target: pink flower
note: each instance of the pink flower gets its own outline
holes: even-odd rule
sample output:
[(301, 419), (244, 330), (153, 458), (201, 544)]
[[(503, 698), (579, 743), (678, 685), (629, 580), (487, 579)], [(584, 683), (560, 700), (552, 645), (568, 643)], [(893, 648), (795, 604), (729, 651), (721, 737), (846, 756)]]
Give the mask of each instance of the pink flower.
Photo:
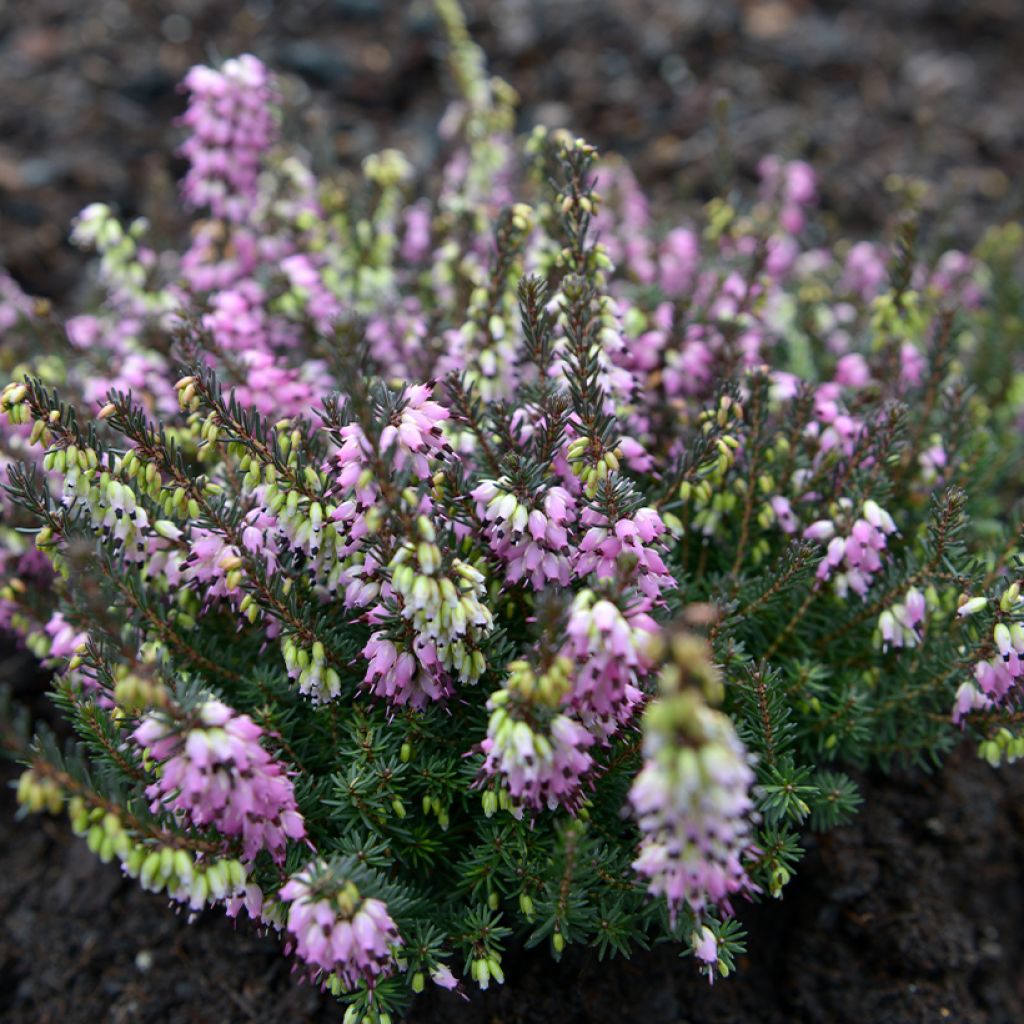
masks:
[(835, 382), (843, 386), (856, 389), (863, 388), (871, 382), (871, 373), (865, 358), (858, 353), (850, 353), (841, 357), (836, 365)]
[(594, 742), (593, 736), (577, 721), (563, 713), (556, 713), (543, 724), (519, 716), (515, 701), (509, 699), (509, 691), (503, 690), (493, 695), (487, 706), (492, 710), (487, 735), (480, 746), (486, 756), (481, 771), (481, 779), (496, 776), (503, 777), (514, 804), (534, 808), (547, 807), (552, 810), (560, 806), (576, 811), (582, 800), (582, 780), (594, 763), (587, 750)]
[(922, 384), (927, 364), (925, 357), (911, 342), (904, 342), (900, 349), (900, 382), (905, 387), (916, 387)]
[(394, 309), (386, 309), (371, 315), (367, 320), (366, 337), (370, 353), (375, 362), (390, 375), (408, 380), (416, 379), (419, 375), (419, 368), (426, 365), (428, 322), (420, 301), (415, 297), (409, 297)]
[(435, 382), (405, 387), (402, 397), (381, 434), (380, 445), (383, 452), (391, 452), (397, 470), (402, 470), (408, 464), (419, 479), (426, 479), (433, 473), (429, 460), (451, 452), (440, 425), (450, 417), (449, 411), (431, 398)]
[(770, 506), (781, 529), (788, 534), (796, 533), (799, 528), (799, 522), (792, 510), (789, 500), (785, 497), (776, 495), (770, 499)]
[(587, 507), (581, 515), (581, 522), (590, 528), (579, 544), (575, 573), (582, 578), (593, 572), (599, 580), (623, 579), (633, 581), (643, 594), (652, 601), (660, 600), (663, 591), (675, 587), (675, 581), (666, 568), (659, 549), (664, 550), (665, 526), (656, 510), (644, 507), (637, 510), (631, 517), (623, 518), (611, 525), (601, 514)]
[(70, 658), (80, 646), (89, 640), (87, 632), (76, 631), (60, 612), (54, 612), (46, 624), (45, 629), (51, 640), (49, 655), (54, 658)]
[(485, 536), (491, 548), (506, 564), (507, 578), (511, 583), (526, 579), (534, 589), (540, 590), (550, 581), (556, 581), (562, 586), (569, 586), (571, 574), (569, 530), (576, 517), (575, 499), (561, 486), (551, 486), (543, 493), (543, 497), (513, 493), (511, 483), (505, 476), (495, 480), (486, 480), (471, 492), (479, 516), (488, 524)]
[(378, 899), (361, 897), (354, 885), (347, 883), (335, 895), (320, 877), (324, 864), (317, 861), (292, 878), (280, 889), (279, 899), (290, 904), (286, 926), (298, 957), (327, 976), (336, 975), (345, 991), (352, 991), (362, 984), (372, 988), (379, 979), (390, 974), (396, 968), (395, 951), (404, 943), (385, 902)]
[(651, 643), (659, 628), (640, 603), (622, 610), (608, 598), (598, 598), (593, 591), (583, 590), (574, 599), (566, 629), (567, 641), (562, 651), (575, 665), (569, 701), (589, 730), (606, 739), (631, 719), (643, 697), (638, 685), (651, 669)]
[(787, 200), (801, 206), (807, 206), (817, 202), (817, 191), (816, 176), (812, 167), (806, 162), (797, 160), (789, 162), (785, 170), (785, 193)]
[(679, 228), (670, 231), (662, 244), (659, 263), (659, 282), (664, 292), (671, 298), (679, 298), (685, 295), (692, 287), (700, 257), (698, 236), (689, 229)]
[(833, 578), (837, 593), (844, 598), (851, 589), (864, 599), (875, 574), (883, 568), (880, 554), (886, 547), (888, 537), (897, 531), (890, 515), (873, 501), (869, 500), (863, 503), (863, 517), (852, 522), (847, 537), (836, 533), (836, 525), (827, 520), (818, 521), (803, 532), (807, 539), (825, 540), (830, 536), (825, 556), (819, 564), (817, 578), (823, 581)]
[(185, 78), (184, 87), (190, 94), (189, 106), (181, 121), (192, 132), (180, 150), (190, 164), (183, 183), (184, 198), (194, 207), (209, 207), (214, 216), (237, 222), (248, 220), (257, 194), (257, 181), (263, 156), (276, 140), (278, 132), (274, 108), (278, 98), (274, 81), (264, 65), (252, 54), (225, 61), (219, 71), (203, 66), (194, 66)]
[(804, 209), (817, 201), (816, 177), (810, 165), (802, 161), (783, 162), (779, 157), (771, 155), (763, 158), (758, 165), (758, 172), (761, 178), (761, 194), (766, 199), (773, 199), (780, 203), (779, 222), (784, 231), (792, 235), (798, 234), (804, 228), (805, 218)]
[(643, 835), (633, 868), (648, 880), (649, 893), (666, 897), (672, 921), (685, 903), (697, 916), (708, 907), (718, 907), (731, 914), (730, 896), (757, 891), (744, 866), (744, 857), (751, 852), (753, 803), (750, 792), (755, 779), (748, 754), (728, 718), (702, 704), (689, 707), (686, 715), (696, 717), (693, 742), (681, 747), (673, 729), (659, 726), (653, 707), (645, 718), (644, 766), (631, 787), (629, 799)]
[(459, 982), (448, 966), (444, 964), (439, 964), (430, 971), (431, 980), (440, 987), (449, 990), (457, 989)]
[(303, 300), (303, 309), (320, 333), (328, 334), (332, 331), (334, 323), (344, 310), (341, 303), (328, 287), (323, 278), (320, 268), (308, 254), (296, 253), (280, 261), (280, 267), (288, 279), (290, 287)]
[(402, 241), (401, 252), (402, 259), (411, 263), (421, 262), (429, 252), (431, 240), (431, 214), (429, 205), (421, 202), (406, 209), (404, 216), (405, 233)]
[(924, 620), (926, 605), (924, 595), (914, 587), (907, 591), (904, 601), (895, 604), (881, 613), (879, 617), (879, 630), (882, 636), (883, 650), (887, 650), (891, 646), (897, 648), (917, 646), (921, 642), (922, 634), (920, 627)]
[(367, 662), (365, 685), (373, 694), (397, 706), (407, 705), (421, 710), (431, 702), (444, 700), (454, 693), (453, 680), (439, 660), (436, 645), (428, 640), (420, 639), (415, 642), (413, 648), (414, 653), (397, 645), (382, 632), (372, 634), (362, 653)]
[(158, 780), (146, 789), (153, 813), (162, 808), (185, 815), (194, 825), (215, 827), (224, 836), (241, 839), (244, 859), (252, 860), (260, 850), (267, 850), (278, 864), (284, 860), (288, 840), (297, 840), (305, 837), (305, 823), (296, 806), (292, 782), (283, 769), (259, 743), (264, 731), (246, 715), (237, 713), (219, 701), (210, 700), (199, 707), (194, 719), (182, 728), (158, 713), (148, 714), (132, 734), (135, 743), (149, 748), (154, 759), (162, 763)]
[(990, 709), (995, 706), (995, 701), (984, 693), (973, 683), (969, 681), (964, 681), (957, 690), (954, 706), (951, 717), (954, 724), (959, 725), (973, 711)]
[(888, 277), (885, 255), (882, 248), (870, 242), (858, 242), (851, 247), (846, 257), (844, 272), (839, 285), (840, 289), (847, 292), (856, 292), (864, 301), (876, 296)]

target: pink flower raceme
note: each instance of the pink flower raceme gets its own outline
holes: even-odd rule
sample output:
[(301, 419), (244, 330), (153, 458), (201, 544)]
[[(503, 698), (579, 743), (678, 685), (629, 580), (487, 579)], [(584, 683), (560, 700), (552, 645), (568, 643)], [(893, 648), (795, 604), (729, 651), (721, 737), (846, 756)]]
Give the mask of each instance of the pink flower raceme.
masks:
[(900, 348), (900, 383), (904, 388), (917, 387), (922, 384), (928, 364), (924, 354), (913, 344), (905, 341)]
[(486, 737), (479, 746), (486, 756), (477, 783), (499, 776), (505, 783), (515, 808), (554, 809), (560, 806), (575, 811), (582, 800), (582, 781), (594, 762), (587, 751), (595, 738), (576, 720), (559, 707), (570, 685), (571, 661), (565, 656), (556, 658), (552, 666), (538, 678), (527, 661), (514, 661), (508, 665), (510, 674), (505, 687), (491, 695), (487, 705), (491, 713)]
[(1019, 691), (1019, 680), (1024, 674), (1024, 629), (1019, 622), (1010, 627), (1001, 624), (996, 627), (996, 640), (999, 648), (996, 655), (975, 664), (973, 681), (964, 681), (957, 690), (951, 721), (960, 725), (968, 715), (975, 711), (992, 709), (1003, 705)]
[(332, 382), (322, 363), (312, 360), (305, 362), (301, 368), (284, 365), (268, 351), (249, 350), (242, 355), (239, 361), (245, 375), (244, 382), (236, 388), (236, 396), (242, 404), (254, 406), (264, 415), (271, 416), (292, 417), (304, 415), (321, 400)]
[(414, 380), (421, 376), (421, 369), (429, 363), (428, 322), (421, 303), (416, 297), (409, 297), (395, 308), (374, 314), (367, 321), (366, 338), (371, 356), (388, 374), (408, 380)]
[(215, 827), (224, 836), (241, 839), (244, 859), (251, 860), (262, 850), (267, 850), (277, 863), (283, 862), (288, 841), (305, 837), (305, 825), (296, 805), (291, 779), (259, 742), (264, 731), (246, 715), (237, 713), (217, 700), (207, 700), (199, 709), (192, 724), (182, 728), (159, 714), (149, 714), (132, 734), (138, 745), (149, 748), (154, 759), (162, 763), (159, 780), (147, 788), (153, 812), (164, 808), (185, 815), (194, 825)]
[(288, 365), (283, 355), (298, 342), (297, 326), (267, 311), (265, 290), (255, 281), (246, 278), (231, 288), (217, 292), (211, 298), (211, 311), (203, 317), (203, 325), (210, 334), (213, 345), (210, 361), (215, 367), (226, 363), (239, 380), (235, 388), (236, 397), (243, 406), (255, 406), (264, 416), (291, 417), (305, 414), (322, 399), (334, 382), (321, 361), (307, 360), (299, 367)]
[(623, 610), (609, 598), (600, 598), (592, 590), (583, 590), (574, 599), (566, 629), (567, 641), (561, 651), (573, 662), (574, 670), (569, 701), (587, 727), (602, 738), (608, 738), (630, 719), (643, 697), (639, 684), (652, 668), (652, 649), (659, 630), (642, 603), (634, 603)]
[(264, 288), (255, 280), (247, 279), (238, 283), (235, 287), (219, 291), (210, 297), (211, 311), (202, 318), (203, 326), (209, 331), (217, 348), (222, 351), (243, 353), (255, 350), (266, 351), (292, 348), (298, 343), (298, 332), (295, 326), (280, 318), (271, 316), (266, 309), (267, 298)]
[(715, 353), (711, 337), (713, 328), (706, 324), (692, 323), (685, 326), (682, 345), (678, 349), (669, 348), (666, 353), (666, 364), (664, 372), (664, 385), (667, 393), (672, 397), (697, 395), (705, 392), (714, 378)]
[(291, 878), (279, 891), (280, 900), (290, 903), (286, 926), (294, 944), (294, 953), (309, 965), (325, 974), (325, 982), (333, 974), (347, 992), (363, 985), (370, 987), (396, 969), (395, 952), (404, 943), (384, 901), (378, 899), (362, 897), (353, 883), (333, 884), (323, 879), (324, 864), (318, 861)]
[(435, 529), (427, 516), (419, 516), (419, 542), (399, 544), (387, 567), (389, 579), (380, 588), (388, 603), (376, 606), (367, 617), (374, 623), (386, 621), (396, 612), (402, 623), (402, 639), (387, 639), (382, 631), (373, 634), (363, 652), (368, 661), (366, 683), (373, 693), (386, 698), (393, 704), (410, 704), (417, 708), (452, 695), (455, 683), (476, 684), (487, 664), (479, 645), (493, 628), (493, 614), (483, 601), (485, 594), (485, 577), (474, 566), (457, 558), (445, 559), (436, 543)]
[(429, 254), (431, 246), (431, 211), (429, 203), (421, 201), (408, 207), (404, 214), (404, 233), (400, 251), (402, 259), (411, 263), (420, 263)]
[(750, 759), (729, 718), (707, 706), (695, 691), (682, 691), (650, 704), (644, 716), (644, 765), (628, 794), (643, 837), (633, 868), (648, 880), (649, 893), (666, 898), (672, 920), (684, 904), (696, 914), (715, 906), (731, 914), (730, 898), (735, 894), (755, 892), (743, 862), (752, 849), (753, 800), (749, 794), (755, 778)]
[[(380, 437), (380, 452), (398, 472), (408, 468), (420, 480), (427, 480), (434, 470), (430, 462), (452, 452), (440, 425), (449, 418), (449, 411), (431, 398), (433, 387), (432, 383), (406, 387), (389, 415)], [(342, 443), (325, 468), (334, 479), (332, 493), (340, 496), (342, 503), (334, 517), (338, 521), (353, 520), (375, 502), (378, 492), (369, 467), (373, 453), (368, 440), (359, 424), (351, 423), (340, 429)]]
[(449, 678), (429, 670), (436, 665), (436, 653), (431, 645), (422, 645), (419, 652), (423, 658), (422, 662), (409, 650), (403, 649), (382, 632), (374, 632), (362, 652), (368, 663), (365, 678), (366, 685), (373, 694), (397, 705), (407, 704), (417, 708), (425, 707), (429, 702), (441, 700), (451, 695), (453, 691)]
[(193, 292), (209, 292), (231, 288), (251, 279), (261, 267), (276, 266), (292, 249), (291, 243), (280, 237), (252, 230), (248, 225), (233, 224), (228, 232), (223, 223), (218, 221), (202, 222), (194, 229), (190, 245), (181, 258), (181, 271), (183, 278)]
[(486, 538), (492, 550), (506, 563), (508, 580), (514, 583), (526, 578), (534, 589), (541, 589), (550, 581), (557, 581), (562, 587), (569, 584), (571, 574), (569, 537), (568, 528), (576, 518), (575, 500), (563, 487), (553, 486), (547, 489), (539, 500), (529, 500), (513, 492), (510, 481), (504, 476), (496, 480), (487, 480), (471, 492), (479, 516), (487, 523)]
[(975, 667), (975, 676), (979, 690), (995, 703), (1003, 703), (1024, 671), (1019, 652), (1014, 651), (1006, 659), (995, 657), (987, 661), (979, 662)]
[(864, 598), (874, 576), (882, 567), (880, 552), (886, 549), (888, 537), (897, 531), (891, 516), (873, 501), (864, 501), (861, 517), (853, 522), (846, 537), (838, 533), (835, 523), (830, 520), (818, 520), (804, 531), (805, 538), (828, 542), (826, 554), (819, 565), (816, 578), (823, 581), (833, 578), (837, 593), (844, 598), (851, 589)]
[[(381, 516), (380, 488), (372, 466), (375, 454), (359, 423), (350, 423), (339, 430), (341, 445), (323, 467), (333, 482), (327, 495), (338, 502), (330, 516), (339, 536), (336, 545), (338, 558), (360, 553), (367, 537), (375, 532)], [(431, 399), (433, 383), (405, 387), (388, 416), (380, 438), (380, 457), (396, 471), (410, 470), (418, 480), (426, 480), (434, 473), (437, 459), (453, 454), (440, 425), (450, 416), (448, 410)], [(366, 566), (357, 566), (353, 569), (358, 583), (346, 596), (347, 602), (361, 592), (366, 584), (373, 588), (373, 581), (366, 578)], [(417, 512), (429, 513), (429, 498)]]
[(447, 409), (432, 399), (434, 381), (424, 384), (407, 386), (402, 393), (401, 399), (382, 432), (380, 442), (382, 451), (391, 452), (396, 470), (403, 470), (407, 465), (420, 480), (426, 479), (432, 472), (429, 460), (452, 452), (440, 425), (451, 416)]
[(340, 429), (341, 446), (323, 467), (333, 482), (329, 495), (338, 502), (331, 516), (339, 535), (337, 550), (340, 557), (359, 552), (367, 536), (374, 532), (373, 519), (381, 514), (378, 505), (379, 489), (369, 465), (371, 448), (359, 424), (351, 423)]
[(68, 340), (76, 348), (88, 350), (103, 366), (103, 371), (90, 373), (81, 383), (83, 395), (88, 402), (97, 406), (105, 404), (110, 391), (132, 392), (149, 411), (171, 416), (177, 411), (178, 403), (167, 358), (159, 352), (146, 348), (143, 340), (145, 322), (135, 316), (101, 317), (84, 315), (69, 319), (66, 324)]
[(862, 300), (869, 300), (879, 293), (888, 278), (887, 261), (884, 247), (867, 241), (862, 241), (853, 245), (846, 256), (845, 267), (839, 288), (844, 291), (857, 293)]
[(654, 279), (656, 271), (651, 242), (645, 230), (649, 221), (648, 202), (630, 168), (624, 162), (607, 162), (600, 166), (596, 175), (596, 185), (605, 202), (601, 204), (593, 220), (592, 231), (604, 246), (612, 262), (623, 267), (641, 283), (649, 283)]
[[(953, 722), (960, 725), (970, 712), (1000, 707), (1019, 693), (1018, 682), (1024, 674), (1024, 624), (1018, 621), (1008, 622), (1000, 620), (993, 627), (991, 640), (996, 654), (975, 663), (974, 680), (963, 682), (958, 689), (952, 713)], [(985, 596), (968, 597), (964, 596), (957, 610), (958, 619), (967, 619), (984, 611), (990, 603)], [(1015, 581), (1000, 598), (1000, 610), (1005, 613), (1011, 613), (1021, 605), (1021, 585)], [(993, 763), (998, 764), (1000, 759), (997, 755)]]
[(291, 288), (302, 300), (304, 309), (320, 333), (329, 333), (334, 323), (344, 310), (341, 302), (326, 284), (320, 266), (309, 256), (303, 253), (297, 253), (282, 259), (280, 265), (286, 276)]
[[(643, 594), (652, 601), (658, 600), (664, 590), (674, 588), (676, 584), (666, 567), (658, 550), (667, 529), (657, 512), (650, 508), (641, 508), (631, 515), (611, 523), (600, 513), (588, 507), (581, 515), (581, 524), (591, 527), (581, 541), (575, 567), (576, 573), (583, 578), (593, 572), (599, 580), (621, 579), (634, 581)], [(629, 556), (629, 562), (624, 562), (621, 556)]]
[[(978, 308), (984, 299), (984, 287), (980, 284), (979, 265), (975, 258), (961, 251), (949, 250), (942, 255), (927, 281), (927, 289), (944, 297), (957, 307)], [(926, 268), (919, 268), (919, 277), (923, 279), (927, 276)], [(924, 281), (914, 280), (915, 287), (921, 287)]]
[(194, 207), (209, 207), (214, 216), (237, 222), (248, 219), (257, 194), (257, 182), (263, 156), (276, 141), (278, 130), (275, 114), (277, 91), (272, 77), (264, 65), (252, 54), (225, 61), (220, 71), (204, 66), (194, 66), (185, 78), (184, 86), (190, 94), (189, 106), (181, 121), (192, 133), (181, 148), (182, 155), (191, 163), (183, 184), (185, 199)]
[(298, 343), (299, 335), (298, 326), (268, 312), (266, 291), (255, 280), (244, 279), (231, 288), (217, 292), (211, 298), (211, 312), (203, 316), (203, 326), (209, 331), (214, 345), (213, 364), (227, 363), (235, 375), (241, 377), (235, 389), (239, 402), (245, 406), (254, 406), (264, 415), (276, 417), (303, 416), (322, 399), (334, 382), (322, 361), (304, 360), (301, 366), (289, 366), (284, 357)]
[(808, 437), (817, 437), (820, 451), (825, 452), (837, 449), (848, 455), (852, 454), (858, 437), (862, 433), (863, 425), (858, 418), (848, 413), (840, 401), (841, 384), (834, 382), (830, 382), (820, 386), (816, 391), (814, 408), (815, 418), (808, 426), (806, 432)]

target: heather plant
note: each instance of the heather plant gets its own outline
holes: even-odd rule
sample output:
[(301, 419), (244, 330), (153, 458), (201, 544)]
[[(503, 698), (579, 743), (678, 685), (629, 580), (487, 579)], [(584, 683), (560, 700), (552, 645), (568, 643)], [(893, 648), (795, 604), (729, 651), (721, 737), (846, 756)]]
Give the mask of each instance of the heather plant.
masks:
[(861, 800), (851, 769), (937, 761), (967, 733), (994, 765), (1024, 753), (1018, 722), (1024, 634), (1016, 515), (1021, 400), (1019, 227), (992, 230), (973, 253), (927, 253), (916, 233), (913, 184), (890, 244), (833, 239), (815, 222), (816, 178), (806, 163), (765, 158), (756, 196), (734, 190), (687, 223), (655, 218), (629, 169), (561, 131), (515, 136), (514, 93), (487, 74), (455, 6), (440, 0), (458, 98), (441, 123), (441, 167), (417, 169), (395, 150), (367, 157), (359, 173), (316, 167), (287, 136), (276, 78), (252, 55), (188, 73), (182, 199), (195, 218), (183, 249), (97, 204), (79, 216), (72, 238), (98, 254), (91, 311), (65, 319), (0, 278), (4, 489), (0, 533), (0, 623), (49, 666), (67, 745), (10, 706), (4, 744), (24, 765), (17, 797), (31, 811), (65, 812), (94, 853), (192, 913), (211, 906), (278, 934), (297, 971), (343, 999), (350, 1020), (389, 1021), (428, 983), (459, 991), (503, 982), (503, 955), (511, 946), (593, 945), (602, 957), (674, 940), (710, 980), (730, 974), (743, 947), (742, 902), (782, 896), (801, 856), (800, 834), (846, 821)]

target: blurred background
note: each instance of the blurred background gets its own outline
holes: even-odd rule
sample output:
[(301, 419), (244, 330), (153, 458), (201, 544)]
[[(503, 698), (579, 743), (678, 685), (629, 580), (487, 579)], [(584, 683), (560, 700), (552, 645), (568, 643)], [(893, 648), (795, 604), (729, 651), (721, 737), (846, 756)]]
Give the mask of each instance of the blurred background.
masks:
[[(883, 185), (893, 171), (919, 174), (937, 183), (929, 203), (948, 234), (968, 240), (978, 221), (1020, 209), (1024, 155), (1024, 2), (1012, 0), (464, 0), (472, 31), (489, 55), (492, 69), (510, 82), (521, 96), (521, 128), (539, 122), (571, 128), (605, 149), (625, 154), (643, 183), (661, 200), (705, 199), (728, 173), (749, 176), (766, 151), (808, 158), (823, 175), (825, 209), (849, 231), (877, 227), (894, 206)], [(90, 200), (114, 202), (126, 213), (166, 214), (180, 166), (172, 155), (179, 135), (172, 121), (185, 105), (176, 85), (191, 64), (251, 50), (287, 76), (287, 96), (298, 112), (292, 134), (315, 140), (320, 156), (352, 161), (385, 145), (399, 145), (425, 164), (437, 142), (435, 124), (448, 97), (439, 27), (428, 0), (0, 0), (0, 260), (33, 292), (60, 298), (82, 265), (65, 243), (69, 219)]]
[[(825, 218), (851, 234), (879, 234), (897, 205), (886, 183), (894, 172), (931, 180), (924, 212), (935, 234), (968, 246), (988, 224), (1021, 214), (1024, 206), (1024, 0), (464, 0), (472, 31), (498, 73), (521, 95), (521, 125), (565, 126), (626, 157), (657, 203), (679, 208), (706, 200), (725, 184), (753, 182), (757, 161), (769, 151), (809, 159), (819, 172)], [(810, 836), (806, 863), (783, 904), (744, 909), (752, 955), (739, 974), (713, 991), (669, 948), (612, 968), (573, 948), (557, 974), (543, 955), (527, 956), (508, 970), (516, 982), (465, 1005), (452, 998), (418, 1003), (414, 1021), (507, 1024), (645, 1021), (649, 1024), (793, 1022), (900, 1024), (947, 1021), (987, 1024), (1024, 1021), (1024, 885), (1024, 778), (1009, 772), (995, 776), (966, 750), (942, 776), (864, 780), (869, 804), (857, 821), (819, 844)], [(173, 122), (185, 104), (176, 86), (190, 65), (251, 50), (283, 74), (293, 136), (310, 144), (314, 159), (352, 164), (384, 145), (400, 146), (425, 166), (437, 147), (436, 123), (449, 97), (440, 30), (428, 0), (0, 0), (0, 260), (30, 292), (66, 303), (83, 277), (84, 258), (66, 244), (69, 221), (85, 204), (99, 200), (174, 226), (179, 133)], [(293, 983), (276, 943), (211, 915), (190, 929), (164, 905), (95, 860), (60, 820), (13, 821), (14, 799), (4, 790), (0, 808), (0, 1020), (14, 1024), (302, 1022), (340, 1020), (335, 1003)], [(0, 663), (0, 676), (20, 671), (25, 697), (24, 659)]]

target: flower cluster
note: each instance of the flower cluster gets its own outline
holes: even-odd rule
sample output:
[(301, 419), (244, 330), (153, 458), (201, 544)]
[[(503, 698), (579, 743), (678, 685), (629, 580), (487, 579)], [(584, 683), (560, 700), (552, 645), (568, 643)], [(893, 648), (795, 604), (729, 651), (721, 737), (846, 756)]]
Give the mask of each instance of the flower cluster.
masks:
[(264, 849), (277, 861), (283, 861), (288, 840), (297, 840), (305, 837), (305, 824), (296, 806), (292, 783), (281, 767), (259, 743), (263, 731), (246, 715), (238, 715), (220, 701), (210, 700), (198, 707), (193, 725), (180, 728), (155, 713), (146, 717), (132, 735), (136, 743), (146, 748), (160, 764), (158, 780), (146, 789), (154, 812), (162, 808), (183, 814), (198, 827), (211, 825), (226, 836), (240, 838), (243, 858), (251, 860)]
[[(1024, 673), (1024, 624), (1012, 617), (1022, 604), (1020, 583), (1014, 582), (1005, 589), (998, 602), (999, 617), (991, 628), (990, 641), (986, 646), (985, 657), (975, 663), (972, 680), (963, 680), (957, 691), (952, 715), (954, 723), (961, 724), (971, 712), (982, 711), (1005, 705), (1017, 697), (1018, 681)], [(968, 597), (964, 595), (957, 610), (958, 619), (966, 620), (990, 610), (988, 599), (984, 597)], [(1002, 729), (1000, 734), (981, 746), (984, 756), (998, 764), (1002, 756), (990, 745), (1001, 740), (1004, 748), (1009, 740), (1009, 734)]]
[(379, 899), (362, 897), (353, 882), (336, 885), (323, 878), (324, 866), (322, 862), (315, 862), (286, 882), (279, 892), (279, 898), (289, 904), (286, 927), (298, 957), (315, 970), (321, 972), (328, 983), (333, 975), (346, 992), (355, 989), (361, 984), (372, 986), (395, 969), (395, 953), (402, 945), (402, 939), (385, 903)]
[[(804, 531), (805, 538), (828, 542), (826, 553), (817, 570), (818, 579), (824, 581), (832, 579), (838, 595), (845, 597), (850, 590), (862, 598), (866, 597), (872, 578), (882, 567), (881, 552), (886, 549), (888, 537), (896, 532), (896, 526), (890, 515), (873, 501), (864, 501), (861, 516), (851, 522), (845, 535), (839, 532), (835, 523), (829, 520), (818, 520)], [(912, 628), (920, 618), (906, 624)], [(912, 617), (915, 612), (904, 612)], [(912, 603), (916, 609), (916, 598)]]
[(534, 495), (517, 495), (512, 489), (511, 481), (504, 477), (495, 480), (485, 480), (471, 492), (478, 514), (486, 524), (486, 537), (491, 549), (506, 565), (507, 580), (513, 584), (525, 579), (538, 591), (551, 581), (567, 587), (573, 571), (568, 528), (576, 519), (576, 502), (565, 488), (556, 484), (547, 488), (542, 497)]
[(643, 835), (634, 868), (649, 881), (649, 892), (666, 897), (673, 920), (684, 904), (698, 915), (717, 906), (731, 914), (731, 896), (756, 892), (744, 862), (755, 851), (750, 820), (754, 805), (751, 791), (755, 778), (750, 757), (727, 716), (709, 707), (698, 689), (678, 689), (684, 670), (692, 670), (688, 660), (708, 657), (698, 646), (677, 640), (673, 645), (676, 662), (663, 673), (664, 697), (648, 706), (644, 720), (644, 764), (628, 795)]
[(429, 518), (421, 513), (416, 522), (417, 542), (406, 540), (399, 544), (387, 566), (386, 580), (379, 590), (382, 600), (366, 616), (371, 623), (392, 624), (393, 640), (384, 629), (372, 634), (363, 652), (367, 660), (366, 685), (373, 693), (397, 705), (409, 704), (418, 708), (453, 695), (455, 682), (474, 685), (487, 667), (481, 647), (493, 627), (493, 614), (483, 601), (485, 577), (476, 567), (458, 558), (443, 559), (436, 531)]
[[(559, 708), (570, 684), (571, 660), (561, 655), (539, 678), (526, 661), (510, 662), (505, 687), (491, 695), (487, 706), (491, 712), (486, 737), (480, 746), (485, 755), (480, 778), (500, 776), (506, 785), (515, 806), (554, 809), (560, 805), (570, 809), (578, 808), (582, 797), (582, 782), (594, 763), (587, 750), (594, 742), (593, 734)], [(493, 814), (497, 804), (492, 792), (488, 810)]]
[[(657, 548), (664, 545), (665, 525), (656, 511), (650, 508), (640, 508), (633, 515), (610, 522), (606, 516), (587, 508), (581, 516), (581, 525), (589, 527), (580, 542), (576, 571), (581, 577), (593, 573), (600, 579), (613, 579), (623, 575), (634, 576), (639, 589), (651, 602), (660, 599), (663, 591), (675, 587), (675, 582), (669, 573)], [(624, 573), (622, 564), (624, 558), (630, 566)]]
[(189, 107), (182, 119), (191, 134), (180, 150), (190, 165), (182, 186), (186, 200), (195, 207), (208, 207), (214, 216), (237, 222), (244, 221), (251, 204), (258, 198), (257, 181), (263, 155), (276, 140), (277, 128), (273, 112), (276, 93), (272, 78), (263, 64), (250, 54), (229, 60), (218, 70), (202, 66), (193, 67), (183, 84), (190, 94)]
[(574, 599), (565, 631), (567, 639), (564, 651), (575, 666), (571, 696), (572, 705), (602, 738), (610, 736), (631, 719), (643, 696), (639, 686), (653, 666), (652, 643), (658, 632), (658, 627), (644, 609), (646, 604), (638, 600), (624, 608), (590, 590), (581, 590)]

